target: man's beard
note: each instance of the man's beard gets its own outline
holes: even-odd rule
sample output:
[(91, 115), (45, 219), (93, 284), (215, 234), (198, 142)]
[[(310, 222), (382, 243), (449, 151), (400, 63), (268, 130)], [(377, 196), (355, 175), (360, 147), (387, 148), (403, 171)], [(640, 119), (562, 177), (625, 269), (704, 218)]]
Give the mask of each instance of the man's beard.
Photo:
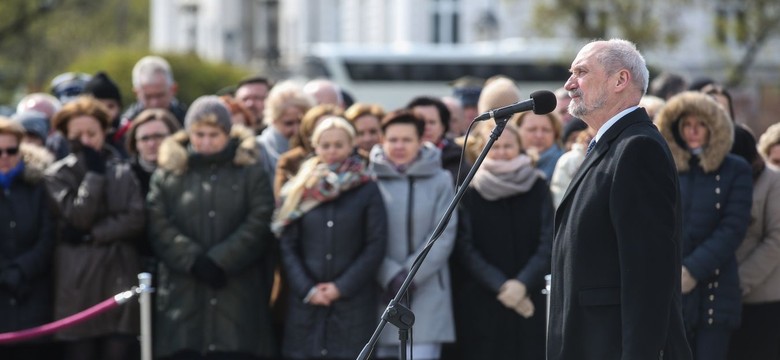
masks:
[(606, 102), (606, 98), (603, 93), (596, 97), (596, 101), (589, 106), (585, 101), (581, 90), (577, 89), (569, 93), (574, 96), (572, 96), (572, 100), (568, 106), (568, 112), (573, 116), (581, 119), (591, 114), (595, 111), (603, 107)]

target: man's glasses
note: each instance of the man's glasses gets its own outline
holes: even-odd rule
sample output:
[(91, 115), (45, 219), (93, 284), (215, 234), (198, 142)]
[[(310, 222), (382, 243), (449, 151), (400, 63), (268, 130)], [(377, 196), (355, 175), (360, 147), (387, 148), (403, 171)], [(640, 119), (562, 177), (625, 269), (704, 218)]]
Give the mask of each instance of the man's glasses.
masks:
[(9, 156), (13, 156), (19, 153), (19, 148), (17, 147), (12, 147), (10, 148), (0, 148), (0, 156), (4, 155), (5, 154)]
[(158, 133), (154, 133), (152, 134), (144, 135), (140, 137), (139, 136), (136, 140), (141, 142), (144, 143), (151, 141), (159, 141), (163, 139), (168, 136), (168, 134)]

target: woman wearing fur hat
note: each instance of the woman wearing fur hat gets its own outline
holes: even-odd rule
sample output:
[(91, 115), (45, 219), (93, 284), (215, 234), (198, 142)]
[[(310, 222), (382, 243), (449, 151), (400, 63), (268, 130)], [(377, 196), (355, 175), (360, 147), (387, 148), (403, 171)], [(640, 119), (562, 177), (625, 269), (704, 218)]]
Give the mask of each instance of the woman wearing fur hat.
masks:
[[(137, 284), (137, 273), (141, 270), (134, 240), (139, 238), (144, 228), (144, 209), (138, 183), (128, 165), (120, 160), (114, 149), (105, 143), (105, 135), (109, 125), (108, 115), (103, 105), (93, 98), (84, 96), (67, 103), (53, 118), (53, 125), (69, 140), (71, 153), (48, 168), (46, 172), (46, 184), (57, 205), (58, 215), (57, 244), (54, 263), (55, 283), (55, 318), (62, 318), (79, 312)], [(131, 346), (139, 329), (137, 307), (132, 302), (119, 309), (102, 315), (88, 323), (59, 331), (56, 338), (66, 341), (64, 359), (129, 359)]]
[[(51, 321), (52, 294), (51, 289), (51, 257), (54, 246), (53, 223), (49, 209), (50, 199), (43, 183), (44, 170), (54, 159), (44, 148), (22, 143), (26, 130), (19, 124), (6, 118), (0, 118), (0, 222), (3, 226), (0, 232), (0, 333), (27, 329)], [(46, 359), (41, 342), (0, 346), (0, 358), (9, 360), (24, 359)]]
[(729, 154), (733, 141), (734, 126), (725, 110), (706, 94), (686, 92), (672, 97), (656, 118), (656, 124), (669, 144), (680, 178), (683, 227), (683, 263), (681, 280), (683, 296), (683, 312), (689, 342), (696, 359), (726, 359), (731, 332), (739, 325), (741, 314), (741, 293), (735, 252), (743, 239), (750, 221), (753, 185), (750, 166), (740, 157)]
[(273, 229), (280, 235), (281, 251), (289, 292), (288, 310), (283, 345), (283, 355), (288, 359), (350, 359), (357, 355), (369, 339), (374, 328), (379, 288), (374, 280), (385, 251), (387, 236), (387, 217), (382, 196), (376, 183), (372, 180), (359, 156), (352, 155), (355, 132), (350, 123), (340, 117), (328, 116), (314, 130), (311, 141), (316, 155), (302, 164), (299, 172), (283, 187), (281, 206), (276, 214)]
[(203, 96), (194, 102), (185, 116), (185, 129), (164, 140), (158, 155), (158, 167), (152, 177), (148, 201), (153, 248), (160, 261), (159, 274), (159, 289), (157, 297), (156, 356), (171, 359), (253, 359), (274, 356), (270, 316), (266, 268), (262, 260), (271, 240), (268, 229), (273, 206), (273, 197), (268, 177), (257, 163), (257, 149), (252, 131), (240, 125), (232, 125), (229, 112), (217, 96)]

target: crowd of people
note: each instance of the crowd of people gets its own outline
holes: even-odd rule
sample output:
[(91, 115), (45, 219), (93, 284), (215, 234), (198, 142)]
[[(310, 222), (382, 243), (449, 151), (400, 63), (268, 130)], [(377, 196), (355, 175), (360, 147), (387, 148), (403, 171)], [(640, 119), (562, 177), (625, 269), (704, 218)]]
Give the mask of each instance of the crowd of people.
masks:
[[(0, 121), (0, 333), (22, 330), (72, 315), (133, 286), (140, 271), (154, 273), (154, 354), (161, 359), (354, 359), (369, 339), (389, 301), (398, 292), (459, 186), (467, 186), (460, 205), (421, 265), (402, 301), (416, 316), (409, 347), (414, 359), (546, 359), (546, 322), (545, 275), (552, 273), (558, 206), (583, 206), (566, 191), (602, 133), (586, 124), (588, 112), (577, 107), (584, 90), (569, 83), (593, 69), (574, 66), (567, 87), (555, 91), (559, 106), (550, 114), (515, 113), (468, 185), (462, 182), (492, 133), (493, 122), (470, 124), (477, 114), (524, 99), (513, 79), (498, 75), (484, 80), (467, 76), (453, 82), (453, 95), (442, 97), (411, 93), (405, 108), (391, 109), (365, 102), (329, 80), (317, 79), (305, 83), (254, 76), (225, 92), (203, 95), (187, 106), (176, 99), (177, 84), (170, 66), (161, 56), (140, 58), (130, 74), (62, 74), (52, 81), (52, 93), (32, 93), (21, 99), (13, 116)], [(737, 119), (728, 89), (708, 78), (689, 83), (684, 76), (665, 73), (653, 80), (640, 103), (669, 147), (679, 181), (681, 228), (679, 282), (685, 337), (695, 359), (780, 359), (780, 138), (780, 123), (757, 137)], [(131, 303), (81, 324), (32, 341), (0, 346), (1, 359), (120, 360), (138, 358), (139, 305)], [(396, 329), (389, 325), (381, 334), (372, 359), (398, 359), (399, 343)], [(110, 76), (131, 76), (136, 102), (123, 109), (121, 93)], [(592, 302), (609, 306), (612, 293), (591, 291), (566, 307)], [(622, 218), (611, 208), (584, 208), (603, 217)]]

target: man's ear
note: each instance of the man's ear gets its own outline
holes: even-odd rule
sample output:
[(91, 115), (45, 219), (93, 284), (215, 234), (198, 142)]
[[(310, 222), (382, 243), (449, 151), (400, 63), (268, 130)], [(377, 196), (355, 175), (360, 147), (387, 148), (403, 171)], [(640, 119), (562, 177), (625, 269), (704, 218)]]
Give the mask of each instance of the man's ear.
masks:
[(178, 89), (178, 84), (179, 83), (175, 82), (171, 85), (171, 91), (172, 95), (176, 96)]
[(616, 81), (615, 86), (616, 90), (620, 90), (624, 89), (630, 85), (631, 81), (631, 76), (630, 72), (626, 69), (622, 69), (616, 73)]

